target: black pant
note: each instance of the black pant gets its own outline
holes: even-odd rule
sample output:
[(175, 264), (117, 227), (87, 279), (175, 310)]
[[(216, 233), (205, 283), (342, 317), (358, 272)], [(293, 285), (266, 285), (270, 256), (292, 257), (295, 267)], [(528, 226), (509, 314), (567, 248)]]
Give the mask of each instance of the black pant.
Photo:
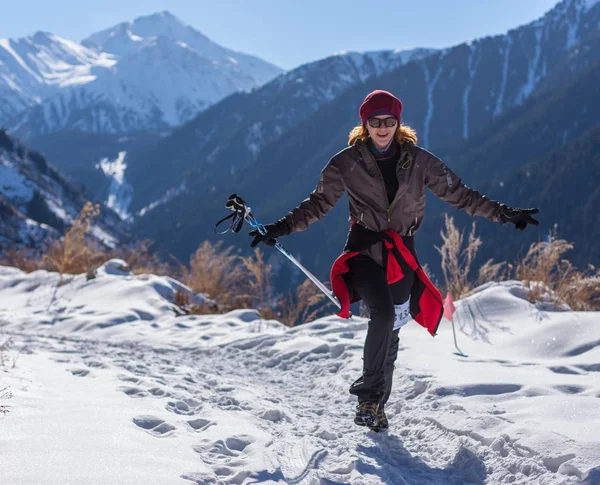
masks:
[(358, 396), (359, 402), (366, 401), (377, 402), (381, 405), (385, 404), (389, 398), (391, 392), (394, 363), (397, 357), (399, 339), (398, 335), (399, 330), (393, 330), (395, 315), (394, 305), (399, 305), (408, 301), (415, 276), (413, 271), (403, 264), (404, 278), (389, 286), (384, 268), (368, 257), (363, 255), (358, 255), (348, 260), (350, 282), (369, 309), (370, 317), (363, 355), (363, 375), (353, 383), (350, 389), (350, 393)]

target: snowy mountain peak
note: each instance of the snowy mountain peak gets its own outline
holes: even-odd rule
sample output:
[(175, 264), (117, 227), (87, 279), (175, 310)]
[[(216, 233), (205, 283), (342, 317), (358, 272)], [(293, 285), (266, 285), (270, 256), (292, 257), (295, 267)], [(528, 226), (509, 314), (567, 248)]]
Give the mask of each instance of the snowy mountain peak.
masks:
[(600, 0), (584, 0), (584, 4), (587, 10), (589, 10), (593, 7), (600, 2)]
[(36, 31), (30, 38), (33, 43), (40, 45), (48, 45), (56, 41), (57, 37), (49, 32), (43, 31)]
[(45, 32), (38, 32), (18, 45), (0, 39), (0, 123), (10, 127), (11, 131), (21, 138), (66, 129), (109, 132), (133, 131), (179, 125), (214, 103), (234, 92), (249, 90), (266, 83), (282, 72), (280, 68), (253, 56), (221, 47), (167, 11), (157, 13), (121, 23), (92, 35), (80, 43), (66, 40)]
[(119, 56), (123, 56), (138, 52), (150, 43), (154, 42), (158, 38), (164, 38), (173, 43), (183, 42), (204, 53), (209, 51), (211, 55), (224, 50), (210, 40), (200, 32), (185, 24), (167, 10), (147, 16), (139, 17), (132, 21), (122, 23), (94, 34), (82, 41), (82, 45), (92, 46), (105, 52), (110, 52)]
[(92, 71), (95, 67), (110, 68), (115, 62), (113, 56), (87, 48), (77, 43), (43, 31), (39, 31), (30, 36), (17, 39), (0, 39), (0, 124), (5, 124), (18, 113), (37, 104), (42, 100), (48, 98), (61, 88), (87, 82), (94, 79)]
[(164, 35), (170, 36), (174, 33), (176, 34), (178, 29), (186, 29), (190, 28), (189, 26), (168, 11), (164, 11), (136, 18), (131, 24), (132, 26), (138, 33), (148, 35), (148, 36), (155, 35), (155, 36)]

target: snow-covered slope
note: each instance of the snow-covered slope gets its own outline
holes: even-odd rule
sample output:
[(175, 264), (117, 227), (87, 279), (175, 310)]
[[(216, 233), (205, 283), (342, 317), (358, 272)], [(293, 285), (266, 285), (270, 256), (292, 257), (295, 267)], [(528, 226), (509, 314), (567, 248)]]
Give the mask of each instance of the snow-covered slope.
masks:
[[(22, 137), (43, 134), (63, 129), (76, 129), (84, 131), (112, 133), (178, 125), (190, 119), (203, 109), (235, 91), (248, 90), (263, 84), (281, 73), (281, 69), (258, 58), (221, 47), (166, 11), (121, 24), (93, 35), (80, 44), (70, 43), (72, 47), (90, 56), (95, 55), (92, 75), (78, 77), (77, 83), (59, 85), (62, 89), (42, 93), (26, 106), (37, 100), (38, 104), (10, 121), (12, 131)], [(21, 90), (19, 78), (8, 86), (8, 94)], [(35, 37), (11, 43), (28, 42), (37, 48)], [(10, 45), (11, 41), (4, 40), (2, 45)], [(0, 111), (0, 124), (4, 119)], [(91, 69), (89, 61), (86, 69)]]
[[(159, 40), (176, 44), (198, 54), (206, 60), (210, 61), (217, 72), (229, 73), (233, 78), (229, 82), (238, 84), (238, 89), (247, 89), (256, 85), (261, 85), (268, 81), (281, 72), (280, 69), (254, 56), (222, 47), (209, 39), (201, 33), (190, 26), (184, 23), (167, 11), (139, 18), (132, 22), (126, 22), (92, 35), (81, 42), (83, 45), (94, 48), (100, 51), (112, 53), (122, 58), (144, 53), (144, 57), (151, 55), (153, 51), (145, 52), (148, 47), (154, 45)], [(179, 59), (173, 59), (169, 61), (176, 63)]]
[(31, 36), (20, 39), (0, 39), (0, 125), (4, 124), (23, 110), (34, 105), (68, 87), (88, 83), (95, 79), (97, 71), (109, 68), (117, 62), (113, 55), (93, 50), (75, 42), (44, 32), (38, 32)]
[(392, 424), (387, 435), (374, 434), (352, 424), (354, 400), (347, 389), (362, 369), (361, 353), (368, 322), (359, 318), (347, 321), (331, 316), (291, 329), (273, 321), (261, 320), (253, 310), (239, 310), (223, 315), (174, 316), (173, 295), (179, 284), (163, 277), (130, 275), (114, 260), (101, 268), (96, 279), (88, 281), (81, 274), (57, 288), (58, 275), (38, 271), (28, 275), (12, 268), (0, 268), (0, 321), (12, 345), (0, 370), (0, 389), (8, 385), (14, 397), (0, 402), (12, 408), (1, 420), (0, 444), (6, 452), (1, 474), (7, 483), (174, 484), (365, 484), (406, 485), (489, 484), (594, 485), (600, 481), (600, 446), (598, 314), (548, 310), (526, 302), (524, 285), (514, 281), (487, 285), (457, 303), (455, 319), (462, 356), (455, 354), (450, 323), (445, 320), (434, 340), (414, 322), (403, 328), (391, 400), (386, 408)]
[[(37, 152), (31, 151), (0, 129), (0, 252), (7, 248), (38, 247), (49, 237), (56, 237), (70, 226), (85, 203), (94, 199), (83, 187), (75, 185), (62, 175)], [(107, 246), (114, 247), (119, 239), (124, 233), (124, 225), (115, 214), (108, 210), (103, 210), (92, 226), (92, 233)]]

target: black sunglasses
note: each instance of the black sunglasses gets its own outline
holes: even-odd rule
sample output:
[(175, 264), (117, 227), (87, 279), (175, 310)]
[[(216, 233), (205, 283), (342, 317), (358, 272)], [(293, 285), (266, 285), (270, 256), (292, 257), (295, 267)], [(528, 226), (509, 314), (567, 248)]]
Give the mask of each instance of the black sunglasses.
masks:
[(397, 123), (397, 119), (394, 117), (383, 118), (385, 119), (375, 118), (369, 118), (367, 121), (369, 125), (373, 128), (378, 128), (382, 126), (383, 125), (386, 127), (394, 127)]

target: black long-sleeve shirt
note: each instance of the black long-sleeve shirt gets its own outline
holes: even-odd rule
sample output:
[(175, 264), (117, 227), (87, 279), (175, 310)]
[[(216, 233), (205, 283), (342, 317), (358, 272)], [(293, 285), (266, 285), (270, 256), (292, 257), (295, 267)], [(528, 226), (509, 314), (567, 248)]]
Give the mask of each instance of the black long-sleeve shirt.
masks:
[(383, 176), (388, 200), (390, 204), (393, 200), (399, 187), (398, 179), (396, 173), (396, 167), (398, 159), (400, 155), (400, 146), (394, 139), (385, 151), (381, 151), (373, 145), (373, 144), (369, 139), (369, 146), (374, 156), (378, 166)]

